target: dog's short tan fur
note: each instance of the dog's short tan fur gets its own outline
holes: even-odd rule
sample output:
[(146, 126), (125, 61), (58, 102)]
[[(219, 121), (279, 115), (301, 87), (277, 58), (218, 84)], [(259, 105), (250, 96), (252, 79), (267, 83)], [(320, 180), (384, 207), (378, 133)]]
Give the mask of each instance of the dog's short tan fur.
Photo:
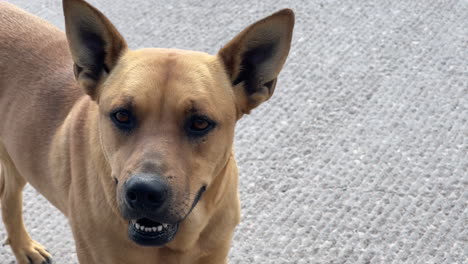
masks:
[[(293, 11), (283, 10), (248, 27), (214, 56), (199, 52), (165, 49), (129, 50), (124, 40), (111, 23), (98, 10), (81, 0), (63, 0), (67, 35), (48, 23), (4, 2), (0, 2), (0, 120), (0, 159), (1, 163), (0, 192), (2, 215), (8, 235), (8, 241), (19, 263), (45, 263), (51, 256), (41, 245), (31, 239), (23, 225), (21, 209), (23, 187), (28, 182), (69, 218), (75, 239), (80, 263), (225, 263), (234, 229), (240, 218), (237, 185), (237, 169), (232, 150), (235, 123), (241, 116), (271, 97), (276, 84), (276, 80), (288, 54), (294, 21)], [(174, 221), (182, 221), (178, 233), (172, 241), (161, 247), (143, 247), (130, 240), (127, 235), (128, 219), (123, 218), (120, 209), (122, 185), (134, 174), (142, 171), (158, 174), (168, 182), (174, 194), (170, 215)], [(202, 114), (216, 121), (217, 126), (205, 136), (195, 139), (188, 138), (183, 127), (185, 120), (192, 114)], [(139, 125), (130, 133), (121, 133), (110, 120), (109, 113), (117, 107), (131, 107)], [(194, 209), (190, 213), (190, 207), (200, 186), (206, 186), (206, 191)], [(84, 31), (93, 33), (83, 40)], [(86, 46), (89, 39), (95, 46)]]

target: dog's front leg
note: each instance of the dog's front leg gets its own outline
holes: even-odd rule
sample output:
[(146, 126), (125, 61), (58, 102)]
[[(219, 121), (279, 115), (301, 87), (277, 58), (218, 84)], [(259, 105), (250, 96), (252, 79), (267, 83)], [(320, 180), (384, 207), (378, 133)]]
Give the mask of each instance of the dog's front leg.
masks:
[(45, 249), (42, 245), (32, 239), (25, 228), (22, 216), (22, 192), (26, 182), (22, 176), (19, 173), (11, 160), (2, 147), (0, 157), (2, 165), (0, 169), (0, 195), (2, 216), (8, 236), (6, 244), (9, 244), (19, 264), (42, 264), (51, 263), (52, 259), (50, 254)]

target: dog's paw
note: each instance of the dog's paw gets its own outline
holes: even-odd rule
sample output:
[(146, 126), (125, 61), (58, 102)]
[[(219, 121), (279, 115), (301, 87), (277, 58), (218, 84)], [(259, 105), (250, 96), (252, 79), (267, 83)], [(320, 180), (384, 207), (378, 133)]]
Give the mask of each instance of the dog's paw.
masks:
[(16, 246), (11, 245), (19, 264), (52, 264), (52, 257), (42, 245), (37, 242), (33, 240), (29, 240), (29, 242), (21, 245), (14, 245)]

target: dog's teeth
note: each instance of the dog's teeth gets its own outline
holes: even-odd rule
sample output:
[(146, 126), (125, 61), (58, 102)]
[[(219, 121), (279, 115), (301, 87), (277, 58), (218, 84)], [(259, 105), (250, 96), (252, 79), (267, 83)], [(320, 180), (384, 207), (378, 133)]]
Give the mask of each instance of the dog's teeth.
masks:
[(148, 227), (144, 226), (141, 224), (137, 223), (137, 222), (132, 220), (134, 227), (138, 230), (140, 230), (146, 232), (160, 232), (164, 229), (166, 229), (170, 227), (170, 226), (171, 225), (162, 223), (163, 224), (157, 224), (157, 226), (152, 226)]

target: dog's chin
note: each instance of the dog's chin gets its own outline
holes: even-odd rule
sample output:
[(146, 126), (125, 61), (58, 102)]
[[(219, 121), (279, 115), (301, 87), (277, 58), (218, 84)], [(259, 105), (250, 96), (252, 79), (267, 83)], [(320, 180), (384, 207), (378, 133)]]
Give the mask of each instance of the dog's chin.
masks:
[(179, 228), (179, 224), (166, 224), (155, 222), (149, 219), (145, 218), (141, 218), (141, 219), (129, 221), (128, 234), (129, 238), (133, 241), (139, 245), (144, 246), (154, 246), (159, 247), (164, 245), (173, 240)]

